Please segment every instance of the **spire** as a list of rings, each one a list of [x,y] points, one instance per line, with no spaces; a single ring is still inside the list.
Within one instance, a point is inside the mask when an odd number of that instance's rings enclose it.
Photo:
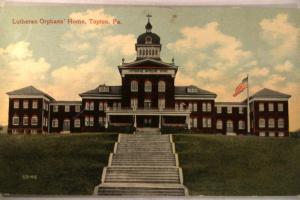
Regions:
[[[146,16],[148,18],[148,22],[145,27],[146,28],[146,32],[151,32],[152,26],[150,22],[150,17],[151,17],[153,16],[148,13]]]

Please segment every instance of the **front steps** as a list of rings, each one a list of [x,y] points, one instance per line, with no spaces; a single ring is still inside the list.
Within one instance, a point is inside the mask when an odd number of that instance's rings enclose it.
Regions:
[[[150,129],[147,133],[141,132],[131,135],[123,134],[119,134],[118,142],[115,143],[114,152],[110,154],[109,159],[108,166],[103,169],[102,175],[101,184],[95,187],[94,192],[95,195],[124,195],[131,196],[135,195],[146,196],[181,196],[188,195],[188,192],[186,188],[183,184],[183,180],[182,171],[178,164],[178,157],[175,151],[175,146],[170,135],[162,135]]]

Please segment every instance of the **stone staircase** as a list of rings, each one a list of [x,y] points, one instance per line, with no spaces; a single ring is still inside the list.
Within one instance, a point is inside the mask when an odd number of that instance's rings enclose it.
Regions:
[[[179,166],[177,154],[175,152],[175,145],[172,140],[172,135],[162,135],[155,130],[138,130],[135,134],[131,135],[125,134],[119,134],[118,140],[115,144],[114,148],[114,152],[110,154],[109,159],[108,166],[103,169],[102,175],[101,184],[95,187],[94,192],[95,195],[121,195],[134,196],[138,195],[143,196],[181,196],[188,195],[188,190],[183,184],[182,170]]]

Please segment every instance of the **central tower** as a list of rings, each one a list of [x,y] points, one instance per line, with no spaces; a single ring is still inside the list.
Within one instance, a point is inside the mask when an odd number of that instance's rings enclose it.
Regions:
[[[145,58],[149,58],[159,60],[161,60],[160,57],[161,46],[160,41],[160,37],[156,34],[151,31],[152,30],[152,26],[150,22],[150,17],[153,17],[149,14],[146,16],[148,17],[148,21],[146,25],[145,26],[146,32],[142,34],[138,37],[137,42],[135,46],[136,48],[137,56],[136,60],[140,60]]]

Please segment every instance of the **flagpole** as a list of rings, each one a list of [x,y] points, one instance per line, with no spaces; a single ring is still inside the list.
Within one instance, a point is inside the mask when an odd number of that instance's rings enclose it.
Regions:
[[[247,133],[250,134],[250,110],[249,95],[249,76],[247,73]]]

